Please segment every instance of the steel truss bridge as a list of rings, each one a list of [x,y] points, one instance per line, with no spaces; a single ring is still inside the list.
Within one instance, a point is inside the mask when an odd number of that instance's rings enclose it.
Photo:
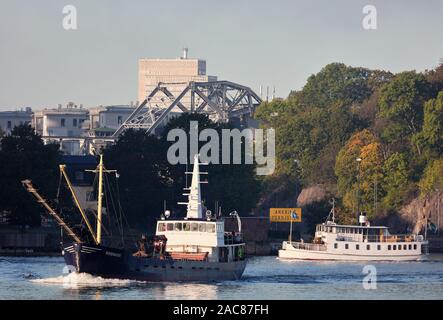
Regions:
[[[212,120],[222,122],[226,122],[232,118],[239,118],[247,115],[252,116],[255,110],[262,101],[260,97],[248,87],[227,81],[213,81],[209,82],[189,82],[181,92],[176,96],[167,88],[172,84],[164,83],[159,83],[157,86],[116,131],[112,136],[117,137],[127,128],[143,129],[150,133],[154,133],[156,128],[165,121],[168,116],[175,110],[187,113],[199,113],[208,114]]]

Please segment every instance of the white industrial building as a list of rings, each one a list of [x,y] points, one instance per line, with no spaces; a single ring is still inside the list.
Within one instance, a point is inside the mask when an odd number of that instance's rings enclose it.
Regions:
[[[0,112],[0,131],[4,134],[9,134],[15,126],[26,124],[31,124],[33,115],[31,108],[20,109],[22,110],[10,111],[4,111]]]

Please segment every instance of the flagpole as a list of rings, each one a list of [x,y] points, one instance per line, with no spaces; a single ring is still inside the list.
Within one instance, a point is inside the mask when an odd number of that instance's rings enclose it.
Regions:
[[[290,241],[289,241],[292,246],[292,214],[291,212],[290,219]]]

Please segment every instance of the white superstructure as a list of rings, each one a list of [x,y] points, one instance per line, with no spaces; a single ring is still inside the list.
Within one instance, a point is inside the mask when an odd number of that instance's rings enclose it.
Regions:
[[[370,226],[365,220],[366,217],[361,216],[360,221],[362,225],[358,226],[352,225],[340,225],[330,221],[317,225],[314,239],[312,243],[287,241],[283,242],[281,251],[279,249],[279,257],[285,259],[320,260],[345,260],[368,261],[397,261],[420,260],[426,256],[427,252],[427,241],[420,235],[413,234],[401,235],[391,235],[387,227],[383,226]]]
[[[163,219],[157,222],[156,236],[165,236],[167,240],[166,251],[175,257],[181,257],[186,260],[187,255],[201,255],[201,259],[210,262],[226,262],[244,260],[245,245],[240,236],[241,228],[239,223],[239,232],[235,234],[225,232],[223,219],[219,219],[209,211],[203,212],[204,208],[202,205],[200,184],[205,182],[200,180],[200,175],[207,173],[199,171],[199,163],[198,154],[194,158],[194,164],[192,174],[192,180],[190,188],[185,188],[189,193],[183,194],[188,197],[188,201],[181,203],[187,205],[187,216],[183,219],[168,219],[169,211],[165,215]],[[239,218],[235,211],[234,215]]]

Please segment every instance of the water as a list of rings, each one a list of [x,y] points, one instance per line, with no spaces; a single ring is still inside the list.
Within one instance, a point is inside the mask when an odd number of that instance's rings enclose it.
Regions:
[[[443,255],[431,255],[428,261],[422,262],[371,263],[377,269],[377,290],[365,290],[362,283],[363,277],[362,270],[366,263],[291,261],[281,261],[274,257],[256,257],[250,259],[242,280],[211,283],[156,283],[111,279],[104,279],[86,274],[64,274],[64,263],[62,258],[41,257],[37,258],[20,258],[0,257],[0,299],[208,299],[212,300],[219,299],[378,299],[443,299]]]

